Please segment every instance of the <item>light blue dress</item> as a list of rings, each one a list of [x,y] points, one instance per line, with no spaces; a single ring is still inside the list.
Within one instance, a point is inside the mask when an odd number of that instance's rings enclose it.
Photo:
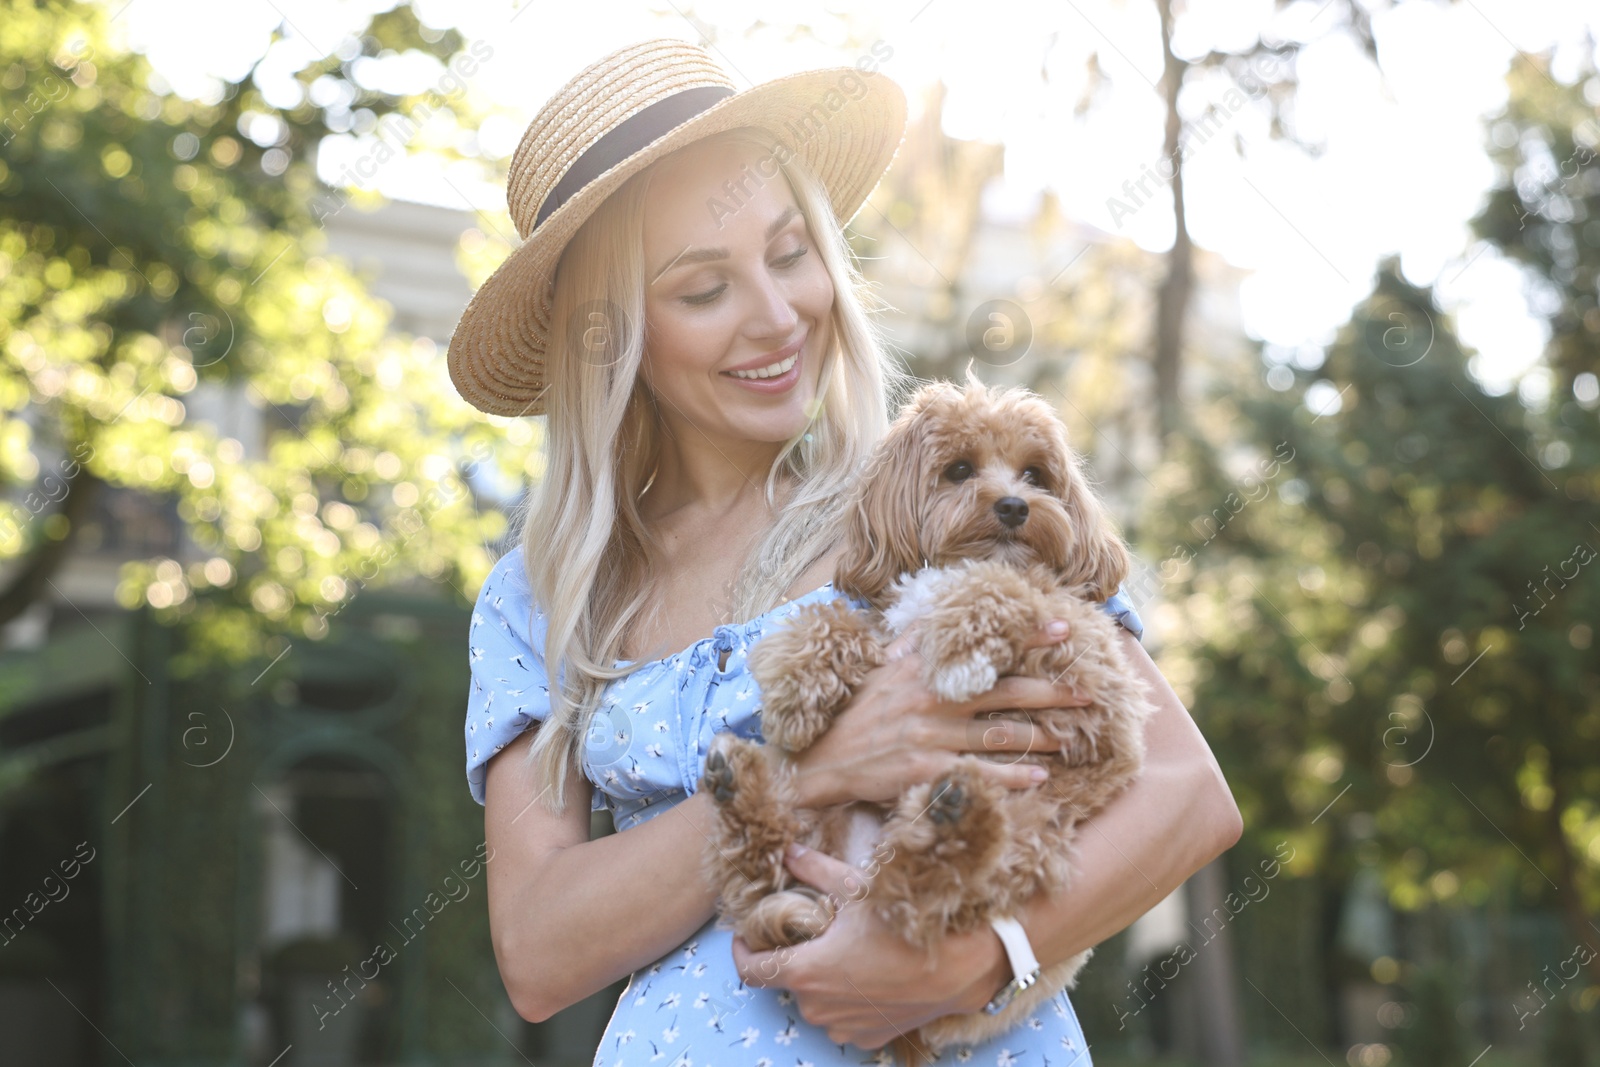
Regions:
[[[587,737],[582,770],[595,787],[591,810],[609,810],[619,833],[659,815],[694,793],[713,734],[725,731],[761,741],[759,691],[746,666],[746,654],[765,632],[805,603],[823,603],[844,596],[829,583],[747,622],[725,625],[681,652],[646,664],[610,684]],[[744,986],[733,963],[730,931],[718,928],[715,916],[682,945],[633,974],[614,1011],[596,1052],[595,1067],[660,1064],[664,1067],[790,1067],[892,1063],[888,1048],[870,1050],[831,1041],[824,1030],[802,1020],[791,991]],[[470,687],[465,733],[467,779],[473,799],[483,805],[486,761],[548,711],[547,676],[543,667],[544,617],[532,605],[520,546],[498,561],[479,593],[469,628]],[[979,1045],[949,1047],[935,1063],[1035,1067],[1090,1067],[1086,1041],[1066,991],[1005,1033]],[[1138,638],[1144,628],[1121,589],[1104,607]],[[729,653],[725,668],[717,666],[723,650]]]

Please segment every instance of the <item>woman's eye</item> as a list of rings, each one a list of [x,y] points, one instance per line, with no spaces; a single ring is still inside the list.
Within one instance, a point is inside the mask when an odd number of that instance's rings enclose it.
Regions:
[[[972,465],[964,460],[959,460],[950,464],[944,471],[944,476],[953,482],[962,482],[970,478],[974,473]]]
[[[692,306],[699,306],[707,304],[716,299],[727,288],[724,284],[703,293],[689,295],[680,298],[683,302]]]
[[[724,284],[702,293],[687,295],[680,298],[683,303],[692,306],[700,306],[708,304],[717,299],[728,287]],[[774,261],[776,267],[781,269],[793,266],[809,251],[808,247],[802,246],[796,250]]]

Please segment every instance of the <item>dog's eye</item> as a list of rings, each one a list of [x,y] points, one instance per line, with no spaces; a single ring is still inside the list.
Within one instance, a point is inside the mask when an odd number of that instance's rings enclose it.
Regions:
[[[1046,484],[1046,475],[1040,467],[1036,466],[1029,466],[1021,472],[1022,478],[1031,484],[1043,488]]]
[[[953,482],[962,482],[970,478],[974,472],[972,465],[964,460],[959,460],[950,464],[944,471],[944,476]]]

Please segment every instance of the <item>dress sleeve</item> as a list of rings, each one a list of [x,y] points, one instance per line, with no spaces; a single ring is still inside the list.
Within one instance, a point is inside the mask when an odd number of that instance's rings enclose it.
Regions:
[[[465,726],[466,772],[471,796],[481,805],[485,804],[485,766],[489,759],[535,722],[545,720],[550,708],[543,652],[545,633],[544,614],[533,606],[520,547],[515,547],[494,566],[480,591],[470,621],[468,643],[471,678]]]
[[[1132,600],[1126,596],[1123,586],[1119,586],[1117,592],[1103,604],[1103,609],[1142,642],[1144,626],[1133,605]]]

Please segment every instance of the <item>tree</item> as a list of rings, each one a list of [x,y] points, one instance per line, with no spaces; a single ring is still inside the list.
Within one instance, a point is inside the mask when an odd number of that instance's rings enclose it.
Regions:
[[[1173,48],[1178,15],[1173,0],[1156,0],[1163,61],[1161,81],[1153,87],[1161,94],[1165,108],[1161,175],[1146,171],[1136,179],[1139,192],[1149,196],[1144,184],[1149,176],[1170,183],[1174,224],[1173,244],[1165,255],[1165,274],[1157,290],[1151,357],[1156,384],[1158,442],[1165,448],[1169,436],[1185,422],[1181,388],[1186,342],[1186,322],[1194,283],[1194,245],[1188,230],[1183,161],[1227,124],[1231,114],[1244,106],[1245,97],[1266,99],[1270,112],[1269,133],[1314,154],[1319,149],[1300,140],[1288,118],[1297,84],[1296,62],[1304,40],[1269,40],[1265,34],[1240,51],[1212,50],[1199,56],[1182,56]],[[1225,74],[1232,84],[1222,97],[1222,107],[1211,104],[1201,116],[1186,121],[1178,104],[1192,71],[1202,75],[1215,71]],[[1377,52],[1367,11],[1351,0],[1328,0],[1337,13],[1325,22],[1320,34],[1350,33],[1376,66]],[[1114,199],[1113,210],[1129,211],[1143,203],[1135,196],[1132,207]],[[1236,132],[1233,139],[1240,156],[1245,154],[1244,140]],[[1287,0],[1277,0],[1276,9],[1288,6]]]
[[[347,268],[320,255],[323,223],[352,197],[317,181],[312,159],[323,137],[351,130],[378,133],[362,162],[378,166],[417,140],[439,151],[422,115],[455,130],[455,119],[475,116],[466,81],[493,47],[423,25],[407,4],[374,16],[368,27],[267,93],[261,64],[207,103],[156,91],[144,58],[112,49],[100,6],[0,0],[0,78],[7,100],[0,126],[0,477],[13,499],[0,520],[0,557],[11,564],[0,592],[0,624],[45,594],[100,486],[122,487],[169,498],[206,559],[133,561],[126,565],[117,598],[197,623],[196,655],[236,658],[258,653],[273,630],[324,636],[330,618],[367,583],[415,573],[453,583],[480,578],[491,563],[482,545],[504,529],[499,512],[478,513],[466,478],[490,468],[523,473],[535,428],[489,423],[454,396],[435,346],[391,333],[388,312]],[[243,396],[267,417],[264,453],[188,416],[182,397],[209,392]],[[381,74],[383,60],[430,57],[440,73],[427,84],[399,91]]]
[[[1600,423],[1595,416],[1600,346],[1577,326],[1593,315],[1600,231],[1600,185],[1594,169],[1577,169],[1555,194],[1520,173],[1530,160],[1564,149],[1582,159],[1581,86],[1553,83],[1540,63],[1524,60],[1510,75],[1510,162],[1474,226],[1492,244],[1529,265],[1547,296],[1552,335],[1544,369],[1558,385],[1497,396],[1482,387],[1431,292],[1407,282],[1391,260],[1380,269],[1373,292],[1340,331],[1319,370],[1280,374],[1281,395],[1241,382],[1236,410],[1218,399],[1220,419],[1246,428],[1243,442],[1201,440],[1164,474],[1176,494],[1151,527],[1158,544],[1175,544],[1160,572],[1192,635],[1176,655],[1171,675],[1207,713],[1207,728],[1254,833],[1303,841],[1322,875],[1337,886],[1360,865],[1378,864],[1397,907],[1486,899],[1494,887],[1508,886],[1523,903],[1557,908],[1574,939],[1594,945],[1600,875],[1600,682],[1591,647],[1600,591],[1590,566],[1600,545]]]

